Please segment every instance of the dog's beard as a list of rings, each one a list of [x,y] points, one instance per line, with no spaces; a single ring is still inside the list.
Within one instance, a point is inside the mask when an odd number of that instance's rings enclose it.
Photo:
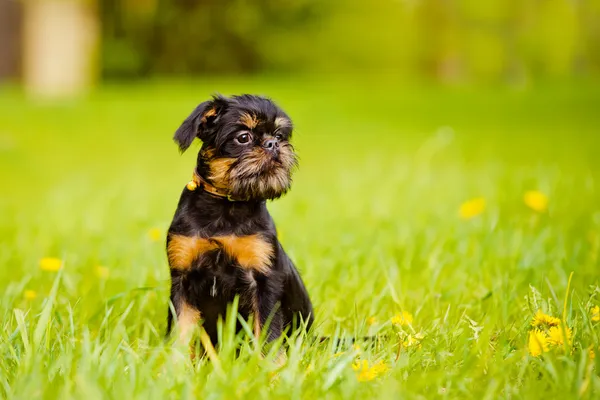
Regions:
[[[237,158],[220,158],[214,159],[209,162],[211,182],[218,188],[226,190],[232,198],[242,200],[258,200],[275,199],[285,194],[290,188],[292,182],[291,175],[297,164],[297,160],[291,145],[286,143],[281,145],[278,158],[274,158],[262,148],[257,147]]]

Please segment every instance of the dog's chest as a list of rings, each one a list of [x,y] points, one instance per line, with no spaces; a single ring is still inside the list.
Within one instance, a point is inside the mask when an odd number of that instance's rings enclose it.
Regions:
[[[259,234],[241,236],[231,235],[214,236],[209,238],[179,235],[170,235],[167,250],[170,268],[184,271],[191,269],[205,256],[221,252],[238,267],[246,270],[259,272],[264,274],[269,271],[274,254],[274,249],[272,244]]]

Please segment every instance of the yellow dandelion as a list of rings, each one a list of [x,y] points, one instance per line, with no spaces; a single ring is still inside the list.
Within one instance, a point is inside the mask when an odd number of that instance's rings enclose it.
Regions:
[[[553,317],[544,313],[540,310],[538,310],[533,319],[530,325],[537,328],[547,328],[560,325],[560,318]]]
[[[357,379],[359,382],[363,382],[372,380],[376,378],[376,372],[369,367],[369,363],[366,359],[361,361],[358,361],[353,364],[352,367],[357,374]]]
[[[45,257],[40,260],[39,265],[40,269],[44,270],[45,271],[55,272],[59,271],[62,267],[63,263],[61,259],[53,257]]]
[[[33,290],[25,290],[23,294],[25,299],[29,301],[33,300],[37,297],[37,293]]]
[[[333,354],[332,358],[337,358],[345,354],[345,353],[343,350],[342,352],[338,352],[334,354]]]
[[[162,235],[162,231],[158,228],[151,228],[148,232],[148,234],[151,240],[154,241],[158,241],[161,239]]]
[[[531,209],[539,213],[542,213],[547,211],[549,201],[547,196],[543,192],[532,190],[534,191],[527,191],[524,195],[523,199],[525,204]]]
[[[375,374],[376,375],[380,375],[388,371],[389,369],[389,367],[382,361],[378,361],[378,362],[374,364],[371,368]]]
[[[377,323],[377,321],[376,317],[371,317],[367,319],[367,323],[370,327],[371,326]]]
[[[547,336],[547,341],[550,345],[557,346],[563,346],[566,336],[567,343],[571,344],[572,334],[572,330],[566,326],[566,333],[565,335],[562,326],[554,326],[549,329]]]
[[[537,329],[529,331],[528,348],[529,353],[533,356],[536,357],[540,355],[544,352],[549,352],[549,347],[546,336],[543,332]]]
[[[370,381],[376,378],[377,376],[374,370],[369,368],[370,369],[361,370],[357,375],[357,379],[359,382],[363,382]]]
[[[590,311],[592,321],[596,322],[600,321],[600,306],[596,305],[597,306],[592,307]]]
[[[486,201],[484,197],[479,197],[467,201],[462,204],[459,210],[459,214],[461,218],[466,220],[471,219],[480,215],[485,211],[486,207]]]
[[[594,360],[596,356],[596,355],[593,349],[591,347],[589,350],[589,356],[590,360]]]
[[[357,379],[359,382],[363,382],[370,381],[374,379],[379,375],[385,373],[389,368],[382,360],[370,366],[368,360],[358,360],[352,364],[352,368],[356,373]]]
[[[359,345],[357,344],[353,344],[353,350],[358,353],[362,352],[361,351],[361,349]]]
[[[400,313],[391,318],[392,325],[396,325],[401,326],[412,325],[413,321],[413,315],[408,312],[404,311]]]
[[[97,277],[101,279],[106,279],[108,278],[110,274],[110,270],[106,267],[102,266],[96,266],[94,270]]]

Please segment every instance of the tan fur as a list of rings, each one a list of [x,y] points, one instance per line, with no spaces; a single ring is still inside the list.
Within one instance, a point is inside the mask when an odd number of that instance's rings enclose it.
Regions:
[[[240,123],[251,129],[255,128],[258,124],[258,120],[255,116],[248,113],[243,113],[240,117],[239,122],[240,120]]]
[[[261,147],[255,147],[237,159],[228,157],[214,158],[216,151],[212,148],[206,148],[201,155],[205,159],[210,171],[208,178],[209,182],[218,189],[227,193],[235,199],[247,200],[253,198],[276,198],[287,192],[291,184],[291,174],[297,164],[293,148],[289,143],[282,143],[280,147],[279,164],[273,164],[271,156]]]
[[[289,127],[291,126],[291,122],[288,118],[282,117],[277,117],[275,120],[275,126],[277,129],[285,127]]]
[[[213,238],[223,245],[224,250],[231,256],[234,257],[242,268],[255,270],[262,273],[268,273],[271,259],[274,253],[273,247],[258,234],[244,236],[237,236],[233,235],[213,237]]]
[[[235,158],[217,158],[208,162],[210,173],[209,179],[215,187],[222,189],[227,189],[229,186],[229,178],[231,165],[235,162]]]
[[[201,316],[200,312],[196,309],[188,304],[184,302],[177,318],[177,326],[179,333],[178,338],[179,344],[189,344],[191,338],[194,330],[197,327],[200,320]]]
[[[216,109],[214,108],[212,108],[208,110],[202,115],[201,122],[204,123],[206,122],[208,118],[216,115]]]
[[[251,150],[242,156],[236,166],[236,173],[242,175],[248,176],[258,174],[262,172],[265,168],[271,157],[260,147],[256,147]]]
[[[284,167],[290,171],[297,166],[297,161],[293,151],[292,145],[288,143],[283,143],[280,148],[280,159]]]
[[[201,150],[201,155],[205,160],[209,160],[215,157],[216,149],[212,147],[206,147]]]
[[[270,198],[277,197],[287,192],[291,184],[291,173],[296,165],[296,159],[291,145],[285,143],[280,146],[279,166],[271,164],[271,157],[265,153],[264,149],[258,147],[243,155],[230,169],[228,179],[229,183],[228,190],[233,196],[241,198],[248,197],[252,197],[256,198],[265,197]]]
[[[219,245],[204,238],[183,236],[184,235],[171,235],[167,250],[169,264],[172,269],[189,269],[192,263],[199,255],[211,250],[217,249]]]
[[[191,237],[180,235],[171,235],[167,251],[170,268],[184,270],[190,268],[193,261],[199,257],[203,253],[217,249],[221,247],[226,253],[236,260],[240,267],[251,270],[255,270],[262,273],[268,273],[274,252],[273,247],[258,234],[243,236],[228,235],[224,236],[216,236],[209,239],[197,237]]]
[[[256,339],[259,339],[261,334],[260,315],[258,307],[258,299],[256,295],[256,293],[254,297],[253,311],[254,317],[253,315],[254,321],[254,335]]]

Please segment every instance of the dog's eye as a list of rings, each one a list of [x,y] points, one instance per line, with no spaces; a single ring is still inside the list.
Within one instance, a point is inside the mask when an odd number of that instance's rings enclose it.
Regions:
[[[280,141],[281,140],[283,139],[283,135],[281,134],[277,134],[276,133],[275,138]]]
[[[245,144],[249,142],[251,139],[251,138],[250,134],[246,133],[242,133],[236,137],[237,142],[241,144]]]

